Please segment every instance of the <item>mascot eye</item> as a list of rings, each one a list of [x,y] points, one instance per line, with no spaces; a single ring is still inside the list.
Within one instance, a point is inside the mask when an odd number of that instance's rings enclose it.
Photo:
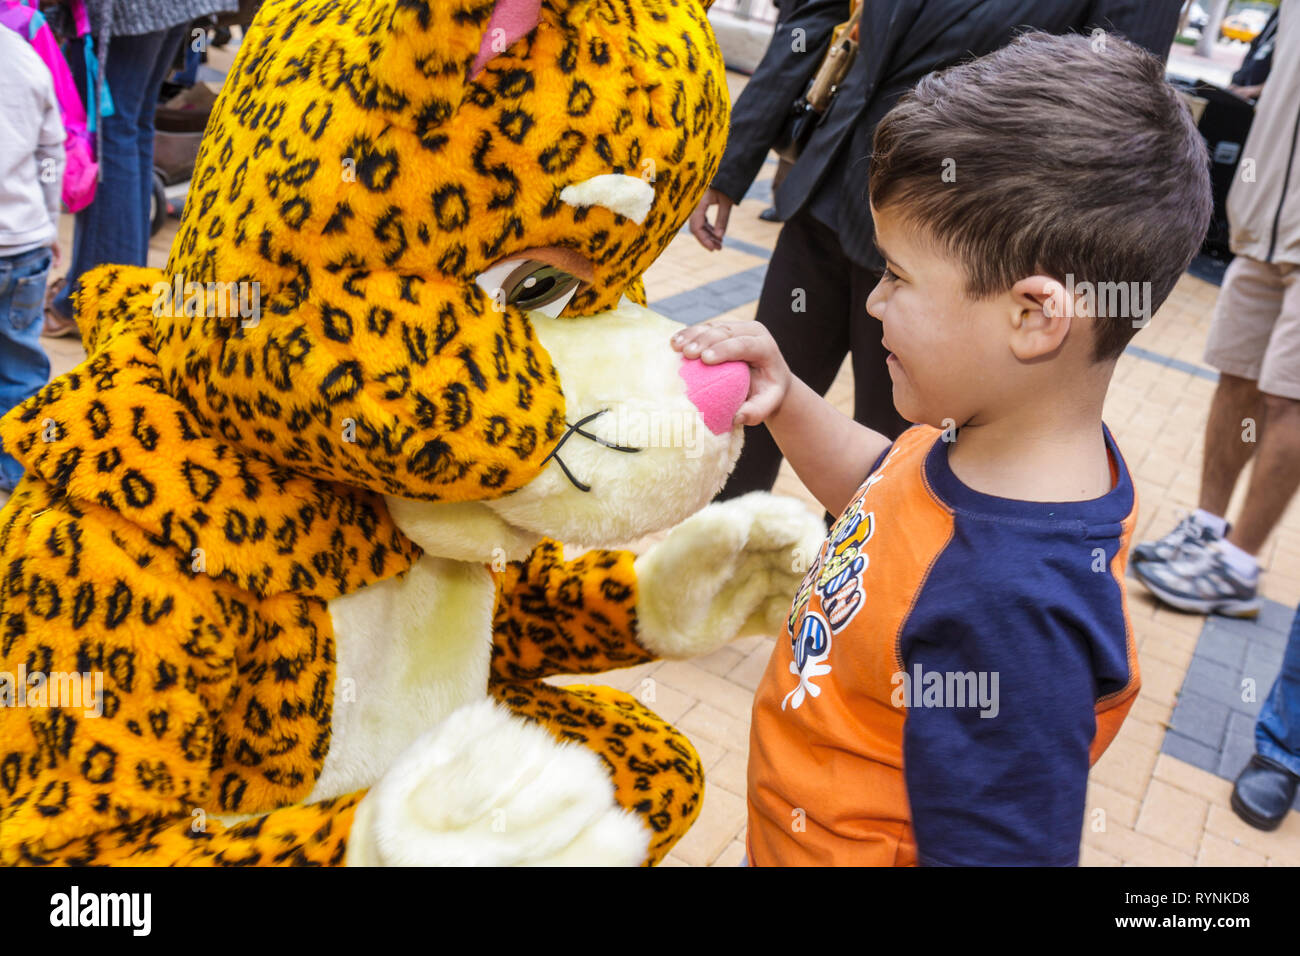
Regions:
[[[501,304],[514,305],[523,310],[541,312],[554,318],[562,312],[581,284],[581,280],[559,268],[533,259],[514,259],[497,263],[475,278],[481,288]]]

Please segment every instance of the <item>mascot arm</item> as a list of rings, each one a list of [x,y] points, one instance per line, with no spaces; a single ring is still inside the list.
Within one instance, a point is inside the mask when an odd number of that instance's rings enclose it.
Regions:
[[[715,502],[676,526],[668,536],[634,561],[639,591],[637,608],[638,640],[658,657],[685,658],[709,653],[738,637],[780,633],[803,576],[816,558],[826,531],[821,519],[796,499],[757,491],[731,500]]]
[[[556,674],[597,673],[655,660],[655,655],[636,641],[637,582],[634,567],[635,555],[628,551],[593,550],[572,561],[564,561],[562,545],[549,539],[538,545],[523,561],[510,563],[498,576],[491,678],[497,681],[534,680]]]
[[[105,799],[116,825],[98,828],[88,813],[64,820],[59,832],[38,827],[50,796],[64,793],[54,774],[37,784],[0,828],[0,865],[137,865],[144,866],[353,865],[635,865],[647,858],[651,830],[636,815],[619,806],[608,772],[596,753],[561,742],[488,700],[462,707],[414,743],[372,788],[313,803],[286,806],[261,815],[223,817],[197,809],[145,816]]]
[[[287,807],[227,825],[197,812],[187,817],[150,817],[78,837],[54,847],[48,834],[38,843],[5,839],[0,847],[0,865],[33,864],[159,866],[337,865],[342,863],[353,815],[362,792],[319,803]]]
[[[826,530],[820,519],[795,499],[757,492],[730,501],[713,503],[672,530],[666,538],[638,557],[627,551],[594,550],[566,563],[559,543],[544,540],[524,561],[513,563],[499,576],[492,667],[493,680],[533,680],[556,674],[601,672],[662,658],[686,658],[711,652],[740,636],[779,632],[803,575],[815,559]]]

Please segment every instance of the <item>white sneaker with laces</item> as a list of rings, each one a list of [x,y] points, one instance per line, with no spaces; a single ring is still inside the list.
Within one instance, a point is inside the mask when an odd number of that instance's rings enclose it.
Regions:
[[[1222,538],[1220,534],[1200,521],[1196,513],[1192,512],[1183,518],[1174,530],[1156,541],[1143,542],[1134,547],[1131,559],[1134,564],[1140,562],[1169,561],[1184,551],[1197,551]]]
[[[1167,561],[1141,562],[1134,567],[1137,578],[1162,601],[1180,610],[1205,614],[1215,613],[1229,617],[1252,618],[1257,617],[1263,603],[1258,596],[1258,569],[1253,575],[1244,575],[1228,562],[1219,541],[1206,545],[1196,544]]]

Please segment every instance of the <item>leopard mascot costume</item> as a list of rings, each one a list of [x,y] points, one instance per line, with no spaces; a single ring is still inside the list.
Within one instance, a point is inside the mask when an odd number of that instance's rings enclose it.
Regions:
[[[749,387],[745,366],[686,363],[668,342],[675,325],[645,308],[641,276],[682,225],[715,171],[725,141],[729,100],[703,0],[269,0],[248,33],[211,117],[167,270],[104,266],[82,280],[77,309],[88,359],[4,419],[0,438],[28,469],[0,520],[0,864],[630,864],[659,862],[700,811],[703,766],[687,740],[635,697],[603,686],[558,686],[542,679],[709,652],[742,633],[775,633],[823,529],[797,502],[760,494],[706,507],[740,451],[734,413]],[[557,539],[608,547],[672,527],[642,554],[596,549],[566,561]],[[78,677],[95,691],[71,707]]]

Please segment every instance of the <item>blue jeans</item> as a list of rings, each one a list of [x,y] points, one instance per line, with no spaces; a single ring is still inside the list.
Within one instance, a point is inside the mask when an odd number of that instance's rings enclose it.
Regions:
[[[184,60],[184,66],[173,78],[173,82],[184,87],[190,87],[196,85],[198,69],[202,62],[202,51],[196,48],[192,42],[187,45]],[[190,34],[186,33],[187,39]]]
[[[72,316],[71,296],[84,274],[102,263],[146,266],[150,233],[150,207],[153,179],[154,114],[160,89],[189,26],[187,22],[162,31],[135,36],[114,36],[110,38],[106,79],[115,109],[114,115],[100,118],[101,174],[94,201],[76,216],[73,246],[66,284],[53,305],[61,315]],[[69,48],[69,64],[80,89],[86,88],[82,39]]]
[[[1281,670],[1260,712],[1255,731],[1257,753],[1291,770],[1292,774],[1300,775],[1300,609],[1298,609],[1287,643]]]
[[[39,340],[43,325],[43,301],[47,277],[53,256],[47,246],[13,256],[0,258],[0,414],[4,414],[36,393],[49,380],[50,364]],[[0,491],[11,491],[22,476],[23,468],[12,456],[0,449]]]

